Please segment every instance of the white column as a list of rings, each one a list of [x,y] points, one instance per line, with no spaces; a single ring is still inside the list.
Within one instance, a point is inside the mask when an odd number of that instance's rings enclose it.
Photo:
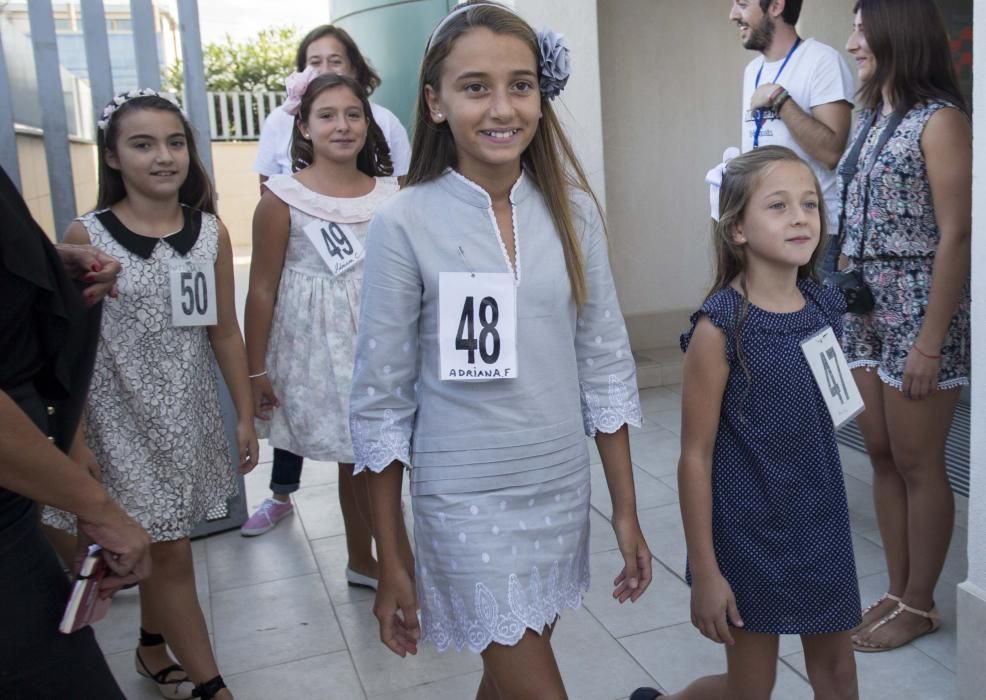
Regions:
[[[536,29],[549,28],[564,36],[571,52],[572,75],[566,88],[552,105],[561,120],[589,177],[590,183],[601,202],[605,207],[605,183],[602,117],[600,98],[600,65],[596,0],[512,0],[513,7]]]
[[[958,588],[958,637],[957,662],[959,699],[966,700],[981,698],[986,687],[986,666],[983,662],[982,646],[986,638],[986,432],[982,429],[986,423],[986,305],[986,238],[983,234],[986,226],[986,86],[978,80],[974,87],[974,141],[972,283],[973,312],[972,319],[972,377],[972,426],[970,455],[971,471],[968,530],[968,578]],[[986,32],[976,32],[974,39],[974,61],[977,66],[986,66]],[[974,27],[986,27],[986,0],[974,0]]]

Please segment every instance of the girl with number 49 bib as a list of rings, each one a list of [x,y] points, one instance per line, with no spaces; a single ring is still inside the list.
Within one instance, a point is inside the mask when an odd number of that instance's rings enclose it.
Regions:
[[[566,697],[549,640],[561,611],[578,606],[588,585],[589,463],[585,434],[596,437],[614,506],[613,526],[626,564],[616,576],[614,598],[636,601],[651,581],[651,556],[637,522],[627,425],[641,423],[634,365],[610,270],[600,211],[550,104],[567,81],[568,53],[557,34],[536,32],[511,10],[495,3],[472,3],[457,7],[433,32],[423,62],[408,187],[385,204],[370,223],[351,406],[356,471],[371,470],[370,496],[381,567],[375,609],[384,643],[397,654],[416,653],[418,639],[483,654],[484,671],[478,697],[520,700]],[[409,571],[400,552],[402,467],[410,468],[416,571]]]
[[[98,125],[99,187],[97,210],[71,223],[65,241],[95,245],[122,262],[118,299],[106,299],[95,365],[84,422],[87,437],[108,492],[151,534],[152,574],[140,583],[141,639],[134,658],[137,673],[155,681],[166,698],[232,698],[218,671],[196,590],[190,533],[212,507],[223,505],[236,489],[227,440],[220,413],[213,363],[215,355],[237,409],[238,470],[245,474],[256,465],[258,453],[244,346],[235,314],[232,249],[227,231],[215,213],[214,190],[197,153],[189,123],[171,96],[146,89],[119,95],[107,106]],[[60,512],[47,511],[54,525],[71,526]],[[180,664],[172,661],[164,640]]]
[[[356,330],[366,229],[377,208],[397,191],[386,141],[379,126],[373,120],[365,90],[350,77],[310,70],[293,75],[284,109],[295,117],[292,151],[296,173],[269,178],[254,217],[254,247],[246,309],[246,336],[258,432],[274,446],[273,498],[266,499],[240,530],[245,535],[263,534],[293,510],[289,494],[298,488],[303,457],[339,463],[339,496],[346,532],[348,559],[345,574],[348,583],[376,588],[377,564],[373,556],[366,478],[353,476],[353,450],[349,432],[349,394],[353,372]]]
[[[776,673],[779,634],[800,634],[809,678],[816,698],[847,700],[859,698],[850,632],[859,621],[859,595],[844,484],[833,419],[842,423],[841,400],[859,399],[838,348],[845,303],[838,289],[819,286],[812,277],[826,221],[819,185],[810,168],[791,150],[772,145],[739,156],[712,172],[716,273],[713,288],[681,341],[685,354],[683,373],[682,451],[679,463],[679,493],[687,545],[692,621],[703,635],[726,646],[727,674],[700,679],[673,697],[677,700],[712,698],[770,698]],[[816,376],[812,363],[824,354],[830,364]],[[655,698],[642,688],[632,697],[636,700]],[[826,395],[838,402],[830,408]]]

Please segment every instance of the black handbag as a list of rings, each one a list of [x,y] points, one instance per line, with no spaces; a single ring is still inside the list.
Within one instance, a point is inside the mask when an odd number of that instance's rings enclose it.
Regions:
[[[823,281],[826,285],[836,287],[842,292],[849,312],[860,315],[870,312],[875,307],[875,301],[872,291],[866,283],[861,268],[853,268],[841,271],[836,271],[834,263]],[[859,173],[859,160],[862,149],[882,109],[881,104],[871,114],[867,127],[861,130],[848,155],[839,168],[839,173],[842,184],[842,193],[838,236],[833,255],[837,261],[845,238],[846,206],[849,184]],[[881,152],[903,119],[904,113],[896,110],[891,116],[872,153],[868,165],[862,173],[864,178],[863,229],[860,235],[859,253],[858,260],[862,263],[867,228],[870,185],[870,174]]]

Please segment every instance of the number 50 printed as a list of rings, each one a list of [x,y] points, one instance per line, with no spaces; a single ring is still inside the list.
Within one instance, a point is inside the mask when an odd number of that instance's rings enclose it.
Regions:
[[[216,290],[215,271],[212,263],[181,260],[173,260],[170,266],[170,279],[172,324],[177,327],[192,326],[211,326],[217,324]]]

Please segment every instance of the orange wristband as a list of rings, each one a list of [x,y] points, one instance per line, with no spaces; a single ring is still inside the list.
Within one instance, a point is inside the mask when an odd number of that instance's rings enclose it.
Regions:
[[[938,359],[942,358],[940,354],[934,354],[934,355],[923,352],[917,345],[915,342],[912,346],[914,350],[916,350],[919,354],[927,359]]]

